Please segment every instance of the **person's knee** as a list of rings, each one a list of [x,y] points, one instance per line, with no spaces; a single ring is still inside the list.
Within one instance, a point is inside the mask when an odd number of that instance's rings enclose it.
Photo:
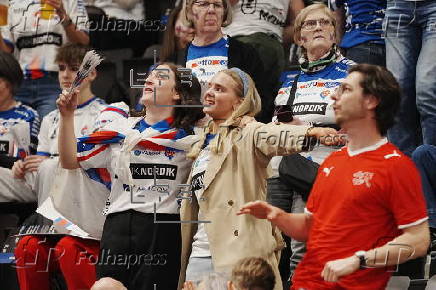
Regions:
[[[91,290],[127,290],[127,288],[120,282],[112,278],[106,277],[104,277],[94,283],[94,284],[91,288]]]

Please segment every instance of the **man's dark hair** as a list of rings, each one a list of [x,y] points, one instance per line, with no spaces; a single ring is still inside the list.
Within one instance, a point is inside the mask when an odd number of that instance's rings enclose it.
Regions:
[[[364,94],[373,95],[379,102],[375,110],[375,116],[378,129],[382,135],[386,135],[388,129],[392,127],[395,121],[395,117],[399,107],[400,101],[400,95],[401,93],[399,85],[392,73],[382,66],[367,64],[360,64],[353,66],[349,69],[349,73],[356,72],[362,73],[363,77],[360,83]]]
[[[0,77],[6,80],[9,84],[11,88],[12,95],[15,95],[18,88],[20,87],[23,80],[23,72],[18,62],[12,54],[6,52],[0,51]]]
[[[91,50],[91,48],[85,45],[72,43],[67,43],[59,48],[56,56],[55,61],[56,63],[63,62],[70,66],[79,64],[80,65],[86,53]]]

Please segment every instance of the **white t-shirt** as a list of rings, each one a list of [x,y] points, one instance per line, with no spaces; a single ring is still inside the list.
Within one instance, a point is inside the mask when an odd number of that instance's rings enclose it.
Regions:
[[[204,189],[203,183],[204,177],[210,158],[210,151],[208,146],[202,150],[197,158],[194,162],[192,168],[192,176],[191,185],[192,190],[196,197],[198,202],[201,202]],[[211,257],[208,238],[205,229],[204,223],[199,223],[197,231],[193,238],[191,257]],[[198,216],[198,220],[204,220],[201,211],[199,211]]]
[[[96,0],[93,5],[100,8],[110,17],[126,20],[144,20],[144,6],[142,0],[137,3],[130,9],[125,9],[121,8],[118,4],[111,0]]]
[[[69,41],[64,28],[60,22],[61,20],[56,14],[52,19],[48,20],[39,18],[41,6],[40,1],[24,0],[11,0],[10,2],[7,26],[1,27],[3,37],[7,43],[14,46],[14,53],[18,60],[25,75],[34,78],[42,77],[46,71],[58,71],[58,67],[54,62],[58,48]],[[83,0],[62,0],[66,12],[76,26],[78,30],[87,32],[88,17],[84,5]]]
[[[273,34],[280,40],[282,39],[283,29],[286,21],[290,0],[279,0],[247,1],[239,0],[237,4],[233,6],[233,15],[232,24],[222,29],[225,33],[231,36],[245,35],[249,35],[257,32],[261,32],[269,34]]]
[[[150,126],[141,118],[129,118],[128,122],[108,126],[120,126],[118,136],[123,136],[119,142],[107,144],[95,144],[79,143],[78,150],[78,159],[82,168],[86,170],[93,168],[105,168],[109,171],[112,182],[112,188],[105,213],[113,213],[125,211],[132,209],[144,213],[156,213],[179,214],[179,206],[177,199],[182,190],[186,190],[186,181],[188,177],[192,161],[186,158],[186,152],[166,146],[160,146],[154,141],[171,143],[176,142],[186,136],[179,131],[169,127],[167,119]],[[120,167],[120,158],[125,136],[131,134],[133,130],[139,132],[144,139],[148,138],[153,141],[141,145],[137,143],[128,154],[129,168],[132,178],[132,185],[128,184],[116,174]],[[123,130],[121,126],[130,126]],[[104,130],[110,130],[107,126]]]
[[[112,117],[106,115],[107,121],[99,120],[100,113],[107,107],[106,103],[100,98],[95,97],[78,106],[74,113],[75,129],[75,136],[80,137],[91,133],[98,129],[101,123],[106,123],[111,121]],[[37,155],[48,156],[58,156],[58,143],[59,127],[60,115],[59,110],[56,109],[43,118],[40,131],[38,138],[39,141],[37,151]]]
[[[38,115],[36,111],[28,106],[18,102],[16,106],[9,110],[0,112],[0,155],[4,155],[23,158],[27,155],[33,154],[36,149],[37,139],[40,123]]]

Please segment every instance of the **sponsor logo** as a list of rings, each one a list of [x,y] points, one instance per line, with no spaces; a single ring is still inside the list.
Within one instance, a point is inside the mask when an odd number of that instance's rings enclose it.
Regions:
[[[173,165],[163,164],[149,164],[135,163],[131,163],[130,168],[133,179],[164,179],[175,180],[177,175],[177,166]]]
[[[156,156],[161,154],[161,152],[159,151],[142,150],[134,150],[133,152],[135,156],[145,155],[150,156]]]
[[[328,90],[323,90],[320,94],[321,98],[324,99],[330,95],[330,91]]]
[[[170,159],[170,160],[175,156],[176,152],[173,150],[167,149],[166,148],[165,153],[164,155]]]
[[[63,43],[62,39],[62,35],[56,33],[50,32],[46,33],[33,35],[31,36],[27,36],[19,37],[17,40],[17,48],[21,50],[21,49],[28,48],[32,48],[46,44],[53,44],[59,46],[61,46]]]
[[[323,168],[323,172],[324,172],[326,177],[328,177],[331,172],[334,168],[333,166],[331,167],[328,168],[328,167]]]
[[[325,115],[326,110],[327,106],[327,103],[298,103],[293,106],[293,111],[294,115],[298,115],[313,114]]]
[[[0,154],[8,154],[9,152],[9,142],[7,141],[0,141]]]

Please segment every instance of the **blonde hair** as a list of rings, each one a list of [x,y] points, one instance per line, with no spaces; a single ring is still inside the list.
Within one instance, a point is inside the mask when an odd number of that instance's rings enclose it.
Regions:
[[[334,28],[335,38],[336,40],[336,21],[335,17],[333,13],[326,5],[321,3],[316,3],[318,4],[313,4],[301,10],[297,16],[295,20],[294,27],[294,43],[300,43],[302,25],[308,16],[315,11],[320,11],[324,12],[332,23],[332,24]]]
[[[211,152],[218,153],[221,147],[223,138],[226,138],[232,134],[236,134],[238,132],[234,128],[240,128],[240,124],[243,117],[246,116],[254,117],[261,109],[261,99],[256,88],[253,79],[246,73],[240,70],[248,81],[248,86],[246,96],[243,95],[244,87],[244,83],[243,81],[237,72],[231,69],[227,69],[219,72],[219,73],[223,73],[231,77],[235,81],[236,85],[233,89],[238,97],[242,99],[241,103],[227,120],[219,126],[218,131],[215,137],[209,145]],[[206,135],[213,132],[213,121],[211,120],[204,128],[203,132],[200,135],[200,141],[195,144],[187,156],[194,159],[196,158],[202,149],[206,139]]]
[[[191,20],[192,14],[192,7],[193,3],[198,0],[184,0],[183,3],[182,16],[181,18],[185,25],[189,26],[190,27],[194,27],[194,25],[192,19]],[[222,0],[224,11],[223,16],[222,23],[221,27],[225,27],[231,24],[232,20],[232,7],[229,1],[230,0]]]
[[[280,281],[276,281],[274,273],[272,268],[268,262],[264,259],[259,257],[253,257],[249,258],[246,258],[239,260],[232,270],[231,280],[235,285],[239,289],[249,289],[270,290],[274,289],[275,283]]]

